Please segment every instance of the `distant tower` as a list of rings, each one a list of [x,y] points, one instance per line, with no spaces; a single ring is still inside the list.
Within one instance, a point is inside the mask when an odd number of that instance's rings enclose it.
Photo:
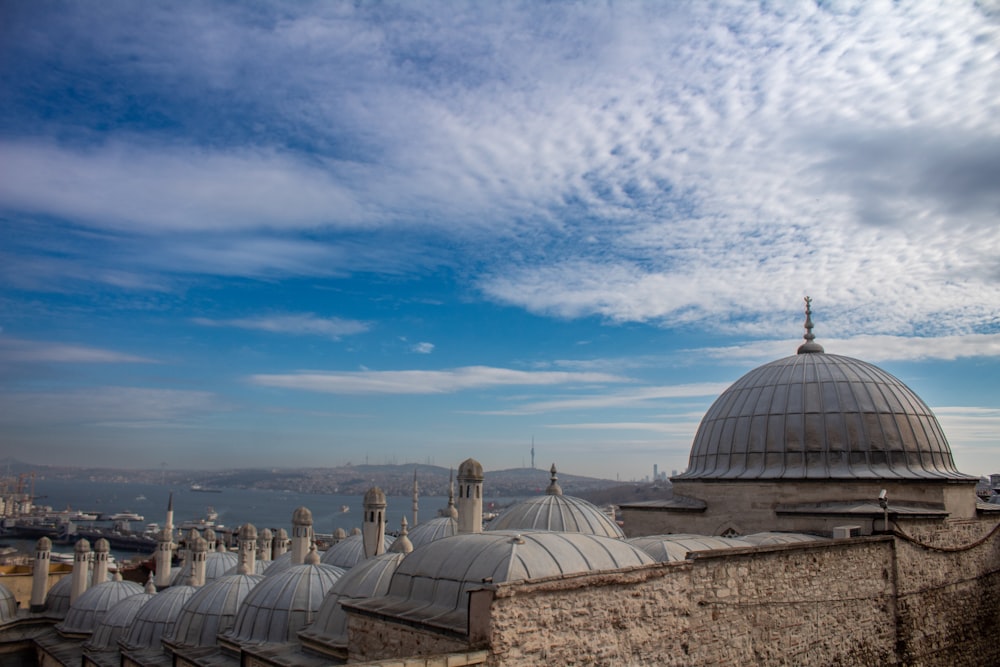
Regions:
[[[291,538],[292,544],[292,548],[291,565],[300,565],[304,563],[313,539],[313,518],[310,510],[304,507],[299,507],[294,511],[292,519],[292,534]]]
[[[534,438],[532,435],[531,457],[531,468],[535,470],[535,449]]]
[[[88,540],[84,538],[76,542],[74,548],[74,562],[72,574],[70,597],[70,604],[76,601],[76,599],[86,591],[88,587],[88,577],[90,573],[90,566],[92,558],[92,554],[90,544]]]
[[[414,469],[413,479],[412,500],[412,508],[413,524],[418,526],[418,493],[417,470]]]
[[[470,458],[460,464],[458,471],[458,533],[477,533],[482,532],[482,513],[483,508],[482,487],[484,477],[482,465],[477,461]]]
[[[157,588],[164,588],[169,586],[171,578],[171,564],[174,545],[172,541],[172,529],[166,525],[158,534],[158,538],[155,556],[155,584]]]
[[[165,527],[170,533],[171,539],[171,543],[173,539],[174,521],[173,496],[172,491],[171,491],[168,498],[168,505],[166,514]]]
[[[239,542],[238,549],[239,565],[246,568],[246,572],[254,575],[256,567],[256,555],[258,535],[255,525],[248,523],[240,527],[239,534]]]
[[[653,467],[653,481],[655,482],[659,480],[658,465],[659,464],[654,464]]]
[[[373,487],[365,494],[363,503],[364,511],[362,534],[365,558],[369,558],[384,553],[386,495],[379,487]]]
[[[100,538],[95,542],[94,551],[93,568],[91,586],[95,586],[108,580],[107,578],[108,572],[108,558],[110,550],[110,546],[106,538]]]
[[[30,612],[35,613],[45,610],[45,599],[48,588],[48,577],[50,568],[52,543],[50,538],[43,536],[37,541],[35,554],[33,563],[31,596],[30,601]]]

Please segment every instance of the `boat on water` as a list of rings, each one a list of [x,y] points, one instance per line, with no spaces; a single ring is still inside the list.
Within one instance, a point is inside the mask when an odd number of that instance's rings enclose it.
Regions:
[[[121,521],[134,521],[141,522],[145,520],[144,516],[130,511],[116,513],[108,516],[107,520],[118,522]]]
[[[182,521],[179,525],[180,529],[185,531],[193,529],[201,531],[209,528],[216,529],[220,529],[224,527],[216,522],[218,518],[218,514],[212,507],[208,507],[204,516],[199,518]]]
[[[347,513],[351,510],[350,509],[348,505],[341,505],[340,510],[341,513]]]
[[[211,493],[220,493],[223,491],[220,489],[202,486],[201,484],[192,484],[190,487],[190,491],[194,492]]]

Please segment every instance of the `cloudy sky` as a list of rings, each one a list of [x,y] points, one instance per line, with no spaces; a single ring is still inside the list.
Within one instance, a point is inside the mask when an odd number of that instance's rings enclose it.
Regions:
[[[942,420],[960,469],[973,475],[1000,471],[1000,11],[961,2],[483,3],[3,2],[0,6],[0,435],[3,453],[27,461],[143,467],[324,466],[348,463],[427,462],[448,466],[474,455],[490,470],[529,464],[533,439],[541,467],[554,461],[566,472],[629,479],[683,468],[701,414],[727,385],[762,362],[792,354],[802,338],[803,296],[813,296],[817,338],[828,350],[878,363],[918,391]]]

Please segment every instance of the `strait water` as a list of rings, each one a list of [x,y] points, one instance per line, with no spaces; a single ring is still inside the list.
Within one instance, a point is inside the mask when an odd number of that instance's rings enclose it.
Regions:
[[[258,530],[283,528],[291,534],[291,517],[296,508],[303,506],[312,511],[314,532],[328,534],[341,527],[347,532],[362,525],[362,497],[356,496],[223,488],[218,492],[195,492],[188,488],[136,483],[111,483],[50,479],[35,480],[36,505],[47,505],[56,510],[70,509],[99,514],[111,514],[128,511],[144,516],[144,522],[131,522],[132,529],[141,531],[147,523],[164,524],[169,495],[173,491],[174,525],[204,517],[211,507],[218,515],[215,524],[234,529],[245,523],[252,523]],[[408,497],[388,497],[386,512],[386,530],[392,532],[398,531],[404,514],[412,527],[412,499]],[[447,507],[447,497],[419,497],[419,519],[424,521],[437,517],[439,509]],[[17,540],[0,535],[0,544],[10,545],[31,553],[34,549],[35,540]],[[487,499],[486,504],[505,505],[513,499]],[[134,553],[113,551],[118,559],[129,559]],[[56,544],[55,551],[72,551],[72,546]],[[79,522],[77,526],[86,527],[86,522]],[[342,513],[342,506],[350,508]],[[109,525],[104,522],[94,525]]]

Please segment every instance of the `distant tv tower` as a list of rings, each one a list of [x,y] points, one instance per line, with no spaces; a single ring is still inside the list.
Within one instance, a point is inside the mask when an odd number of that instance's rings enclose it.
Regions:
[[[535,456],[534,439],[532,435],[531,457],[531,468],[535,470]]]

